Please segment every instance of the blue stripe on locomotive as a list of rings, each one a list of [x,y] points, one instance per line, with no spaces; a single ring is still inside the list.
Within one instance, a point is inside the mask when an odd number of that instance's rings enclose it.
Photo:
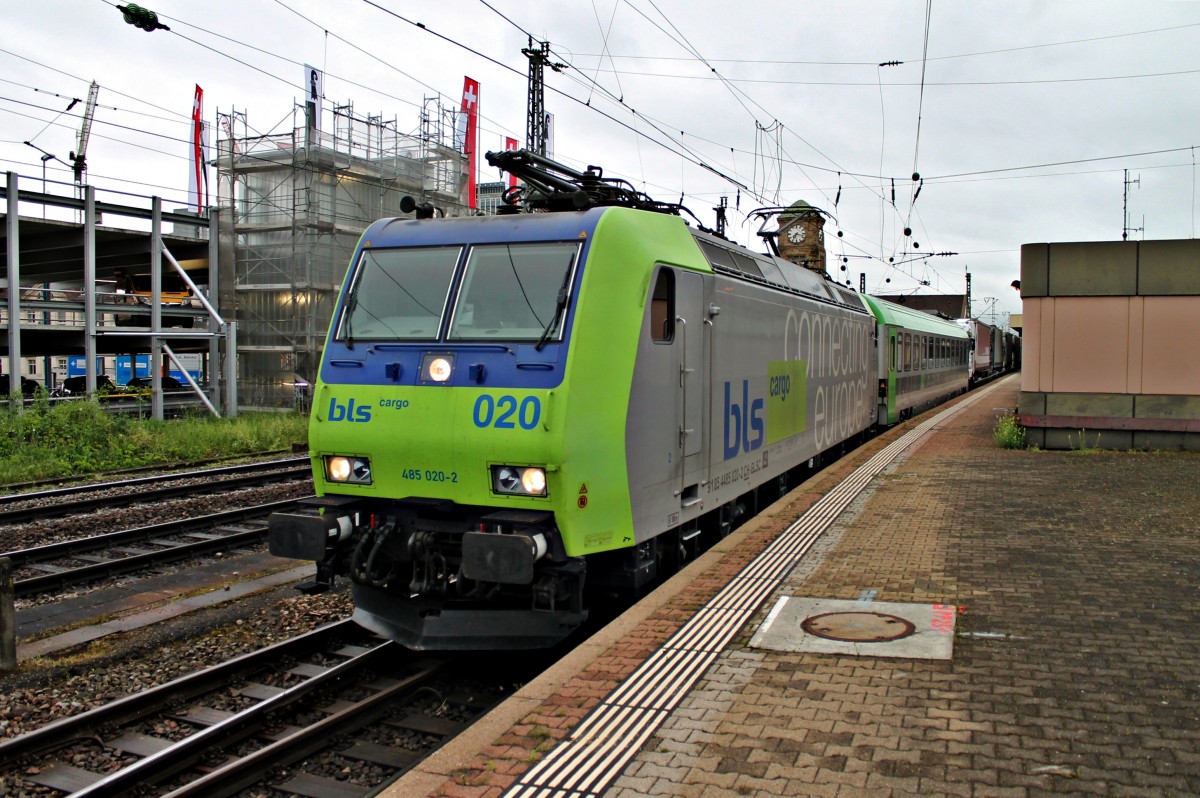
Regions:
[[[428,353],[454,352],[459,360],[447,387],[474,385],[472,365],[485,369],[488,387],[551,388],[559,386],[563,380],[579,286],[597,223],[606,207],[579,212],[417,220],[399,218],[383,219],[371,225],[361,237],[346,275],[327,339],[319,378],[325,383],[387,386],[420,384],[421,359]],[[478,341],[448,343],[435,341],[390,342],[354,341],[353,347],[335,339],[347,293],[365,248],[461,246],[483,244],[535,242],[582,242],[583,246],[576,266],[560,341],[549,341],[539,352],[533,343],[513,344]],[[455,274],[465,268],[462,257]]]

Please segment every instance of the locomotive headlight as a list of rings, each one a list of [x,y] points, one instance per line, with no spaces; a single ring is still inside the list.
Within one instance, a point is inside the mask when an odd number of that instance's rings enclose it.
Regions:
[[[528,468],[523,471],[521,479],[521,486],[525,493],[540,496],[545,495],[546,489],[546,479],[545,472],[539,468]]]
[[[546,477],[544,469],[535,467],[505,466],[492,466],[493,488],[499,494],[534,496],[542,497],[547,495]]]
[[[325,456],[325,471],[327,480],[331,482],[367,485],[372,483],[372,477],[369,462],[366,458],[361,458],[341,456]]]
[[[422,358],[421,371],[421,380],[439,383],[444,383],[448,381],[453,373],[454,357],[450,354],[427,354]]]

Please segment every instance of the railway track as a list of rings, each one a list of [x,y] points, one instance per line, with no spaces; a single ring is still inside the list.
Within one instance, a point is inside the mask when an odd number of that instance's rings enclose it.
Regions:
[[[234,491],[277,482],[304,479],[311,475],[311,467],[307,458],[292,458],[287,460],[248,464],[199,471],[142,477],[107,483],[59,488],[0,496],[0,525],[16,524],[53,515],[59,517],[131,505],[137,503],[159,502],[177,498]]]
[[[266,521],[271,513],[295,507],[301,500],[283,500],[218,513],[43,545],[27,549],[0,553],[11,561],[14,569],[14,596],[26,597],[119,575],[135,572],[200,555],[258,545],[267,537]]]
[[[284,455],[289,453],[296,454],[295,450],[274,450],[261,452],[256,455],[247,455],[182,462],[174,462],[140,466],[96,473],[11,483],[0,485],[0,502],[4,501],[8,495],[61,488],[66,489],[86,489],[93,485],[101,485],[134,477],[139,474],[171,476],[176,473],[196,472],[202,469],[209,470],[226,467],[222,464],[256,466],[268,462],[288,462]],[[274,461],[260,460],[246,462],[254,458],[280,458]]]
[[[316,753],[360,766],[339,768],[338,773],[368,769],[379,783],[399,773],[466,725],[466,721],[495,704],[499,693],[453,699],[444,695],[446,685],[458,684],[454,659],[422,657],[371,636],[350,621],[339,622],[52,724],[0,744],[0,770],[39,787],[84,798],[127,795],[224,796],[268,780],[274,792],[294,795],[367,796],[378,784],[358,784],[329,776],[328,762]],[[453,706],[457,719],[428,713],[428,708]]]

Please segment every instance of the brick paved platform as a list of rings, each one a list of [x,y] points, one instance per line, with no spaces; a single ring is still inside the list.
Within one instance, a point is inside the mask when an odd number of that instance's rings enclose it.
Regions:
[[[1038,452],[1000,450],[991,437],[997,417],[1016,406],[1019,381],[1013,376],[957,415],[874,479],[782,584],[775,595],[946,604],[959,608],[951,661],[766,651],[747,645],[776,598],[770,598],[605,794],[605,798],[656,796],[1036,796],[1054,794],[1113,796],[1200,796],[1200,455],[1193,453]],[[863,447],[799,488],[728,539],[400,782],[383,795],[498,798],[791,521],[867,458],[906,430],[903,426]]]

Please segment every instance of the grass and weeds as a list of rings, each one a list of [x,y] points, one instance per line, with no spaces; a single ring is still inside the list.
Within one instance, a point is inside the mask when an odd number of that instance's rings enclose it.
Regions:
[[[96,401],[77,401],[53,404],[43,398],[20,409],[12,403],[0,408],[0,484],[74,476],[150,465],[246,455],[287,448],[307,441],[307,415],[298,413],[246,414],[233,419],[217,419],[200,414],[164,421],[134,418],[108,413]]]
[[[1091,433],[1095,436],[1091,439],[1085,429],[1080,429],[1077,436],[1070,434],[1067,435],[1068,446],[1071,451],[1082,454],[1095,454],[1102,451],[1100,447],[1101,433]]]
[[[997,422],[993,430],[993,436],[997,444],[1004,449],[1026,449],[1026,430],[1019,422],[1015,414],[1006,412]]]

